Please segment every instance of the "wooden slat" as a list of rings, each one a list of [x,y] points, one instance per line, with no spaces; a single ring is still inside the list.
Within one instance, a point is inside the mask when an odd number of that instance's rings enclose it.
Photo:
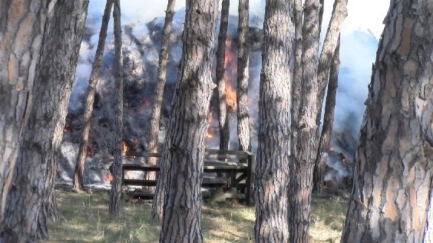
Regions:
[[[204,166],[217,166],[221,165],[223,166],[227,165],[240,166],[247,166],[247,163],[233,162],[232,161],[228,162],[219,160],[213,160],[205,159],[204,162]]]
[[[161,154],[159,153],[155,153],[139,152],[131,151],[127,151],[125,154],[126,157],[157,157],[157,158],[161,157]]]
[[[244,164],[236,163],[238,164],[229,164],[223,165],[225,164],[217,165],[207,165],[203,166],[204,172],[233,172],[231,171],[238,172],[247,172],[248,170],[248,166]],[[159,171],[159,167],[158,165],[138,164],[123,164],[123,171]]]
[[[131,196],[129,197],[144,199],[153,199],[154,195],[155,194],[151,192],[137,191],[133,191],[131,192],[127,192],[127,195]],[[202,191],[202,197],[205,198],[209,198],[211,197],[211,193],[208,191]]]
[[[246,160],[250,154],[250,153],[242,151],[230,150],[207,149],[206,149],[205,152],[205,158],[214,159],[229,159],[242,160]],[[127,151],[125,154],[126,157],[161,157],[161,153],[136,152],[134,151]]]
[[[123,181],[123,185],[127,185],[144,186],[156,186],[156,180],[149,180],[131,179],[124,179]]]
[[[159,171],[159,165],[155,165],[141,164],[123,164],[123,170],[127,170],[130,171],[134,170],[141,171]]]
[[[227,179],[225,178],[204,178],[202,182],[202,187],[219,187],[226,186],[227,184]],[[124,179],[123,181],[123,185],[127,185],[144,186],[156,186],[157,182],[156,180],[128,179]]]

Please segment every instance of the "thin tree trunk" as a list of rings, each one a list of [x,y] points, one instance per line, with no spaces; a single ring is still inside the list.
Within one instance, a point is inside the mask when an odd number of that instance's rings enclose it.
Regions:
[[[283,0],[267,0],[264,24],[264,39],[262,59],[262,69],[260,81],[259,120],[259,134],[255,184],[256,204],[255,242],[287,242],[289,238],[288,205],[288,191],[289,177],[290,139],[291,77],[291,64],[294,60],[293,44],[294,30],[294,24],[291,19],[292,2]]]
[[[324,94],[328,83],[329,71],[336,48],[340,34],[342,24],[344,20],[347,16],[347,0],[335,0],[331,17],[328,28],[323,45],[319,61],[318,68],[317,78],[318,86],[317,102],[323,104]],[[317,116],[318,122],[320,122],[321,114],[321,108]]]
[[[148,152],[157,152],[159,142],[158,138],[160,121],[161,107],[163,100],[163,94],[166,81],[166,70],[168,59],[168,53],[171,29],[174,14],[175,0],[169,0],[167,5],[166,16],[162,34],[162,43],[159,58],[157,78],[157,83],[152,111],[151,119],[150,123],[149,142],[147,149]],[[152,218],[161,221],[162,217],[163,209],[166,177],[167,173],[165,168],[163,168],[163,163],[160,162],[160,172],[157,181],[157,185],[154,196],[152,207]],[[147,161],[151,164],[157,164],[156,158],[151,158]]]
[[[291,162],[290,175],[291,181],[289,201],[290,207],[289,221],[290,237],[290,242],[308,242],[309,219],[312,187],[313,172],[318,145],[317,131],[318,125],[316,119],[318,113],[321,108],[321,104],[316,100],[318,89],[317,75],[319,40],[319,34],[320,4],[319,0],[305,0],[304,21],[302,31],[302,66],[303,64],[302,73],[301,93],[296,98],[300,98],[298,115],[297,117],[296,132],[297,140],[291,141],[294,143],[293,158]],[[296,80],[298,86],[300,81]]]
[[[220,19],[220,25],[218,37],[218,45],[216,55],[217,60],[216,69],[216,77],[218,88],[218,104],[219,102],[218,111],[219,128],[220,132],[220,149],[224,150],[228,150],[229,146],[230,136],[228,120],[228,116],[226,96],[225,65],[225,60],[226,44],[227,34],[228,20],[230,0],[222,0],[221,14]]]
[[[47,224],[50,220],[49,216],[56,215],[55,208],[51,207],[49,201],[54,200],[52,193],[54,186],[54,179],[57,172],[57,164],[70,94],[80,47],[87,10],[88,0],[77,1],[58,0],[53,10],[53,15],[46,24],[46,30],[42,39],[43,44],[40,62],[37,66],[38,71],[35,75],[35,85],[33,89],[34,96],[32,102],[33,106],[30,112],[29,119],[23,134],[23,140],[21,146],[20,158],[16,164],[13,182],[7,202],[5,214],[5,220],[10,231],[3,235],[0,241],[9,242],[33,242],[37,238],[48,239],[48,233]]]
[[[324,180],[326,165],[330,143],[331,138],[333,129],[334,115],[336,99],[336,95],[338,86],[338,79],[339,63],[340,39],[338,39],[337,45],[331,65],[330,70],[330,74],[327,93],[325,107],[325,112],[323,122],[323,126],[319,143],[318,153],[314,171],[314,189],[318,192],[322,192],[324,188]]]
[[[116,85],[115,94],[116,101],[115,112],[116,115],[115,120],[115,137],[113,171],[113,179],[111,185],[112,186],[110,194],[109,211],[111,215],[118,216],[120,212],[121,195],[123,154],[122,150],[123,128],[123,69],[122,46],[121,14],[120,4],[120,0],[115,0],[113,13],[114,25],[115,49],[115,81]]]
[[[329,70],[332,64],[332,59],[335,58],[336,47],[339,42],[339,37],[342,24],[347,15],[347,0],[335,0],[333,10],[320,57],[317,76],[318,88],[317,101],[319,104],[323,104],[324,94],[328,82]],[[332,125],[333,121],[324,121],[324,123],[329,122],[328,124],[323,124],[322,133],[319,143],[314,169],[313,188],[320,191],[322,189],[324,181],[324,174],[326,166],[327,154],[329,143],[332,133]],[[317,117],[317,123],[319,123],[321,118],[321,105]],[[325,112],[325,116],[324,119],[330,118]],[[330,130],[324,125],[331,126]],[[331,90],[335,93],[337,90]],[[337,74],[338,76],[338,69]],[[333,113],[332,118],[333,120]]]
[[[211,73],[212,64],[214,59],[215,18],[215,1],[207,0],[191,0],[186,2],[185,25],[183,35],[183,46],[181,66],[173,102],[172,114],[169,123],[169,129],[163,152],[162,163],[169,167],[167,181],[168,189],[165,200],[162,226],[160,236],[160,242],[203,242],[200,225],[201,219],[201,184],[203,176],[203,165],[210,99],[215,85],[212,80]]]
[[[407,0],[399,1],[392,0],[389,9],[383,34],[380,42],[369,88],[369,93],[366,103],[366,108],[358,142],[354,171],[354,184],[342,236],[342,242],[403,242],[408,243],[421,242],[432,229],[431,218],[428,218],[428,209],[431,208],[430,193],[432,187],[433,141],[432,121],[433,103],[432,94],[433,80],[433,62],[431,58],[433,33],[433,6],[430,1],[417,0],[411,1]]]
[[[158,71],[157,78],[157,85],[155,91],[154,103],[152,109],[151,126],[149,136],[149,142],[147,150],[149,152],[157,152],[158,146],[158,139],[160,119],[161,109],[161,105],[163,101],[163,93],[167,75],[166,70],[168,59],[168,54],[171,30],[174,13],[175,4],[175,0],[169,0],[167,5],[165,22],[163,27],[162,36],[162,42],[160,51],[159,56]],[[154,163],[156,164],[156,159]]]
[[[45,24],[50,14],[47,0],[40,1],[36,3],[29,0],[24,1],[13,0],[9,1],[0,1],[0,96],[2,100],[0,103],[0,232],[4,232],[4,212],[15,166],[16,161],[18,157],[22,134],[31,109],[32,91],[35,75],[36,67],[39,61],[43,34],[45,30]],[[55,7],[55,1],[50,5]]]
[[[238,27],[238,33],[239,45],[238,49],[237,74],[237,131],[239,143],[239,150],[244,151],[251,151],[251,141],[249,117],[248,100],[249,69],[249,47],[248,42],[249,24],[249,0],[240,0],[238,7],[239,18]]]
[[[89,138],[90,128],[94,102],[95,93],[103,55],[109,20],[113,3],[113,0],[107,0],[102,20],[98,43],[88,87],[84,113],[83,117],[84,121],[84,126],[80,136],[79,149],[74,175],[73,182],[73,189],[79,191],[84,189],[84,182],[83,178],[86,158],[87,156],[87,148],[89,144]]]

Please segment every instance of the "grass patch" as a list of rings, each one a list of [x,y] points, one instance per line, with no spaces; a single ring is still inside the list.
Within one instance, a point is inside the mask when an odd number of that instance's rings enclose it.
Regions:
[[[132,203],[123,202],[122,215],[118,218],[110,218],[108,211],[108,192],[102,192],[91,194],[66,192],[57,190],[57,200],[61,216],[59,222],[50,226],[50,243],[64,242],[105,242],[128,243],[142,242],[147,243],[158,242],[160,227],[149,220],[151,206],[150,202]],[[203,204],[202,213],[202,231],[205,242],[215,243],[234,242],[253,242],[253,228],[255,217],[255,211],[253,207],[248,207],[235,203],[226,202],[220,203],[211,201]],[[330,242],[339,241],[346,212],[347,200],[336,197],[328,199],[313,199],[310,233],[313,242]]]

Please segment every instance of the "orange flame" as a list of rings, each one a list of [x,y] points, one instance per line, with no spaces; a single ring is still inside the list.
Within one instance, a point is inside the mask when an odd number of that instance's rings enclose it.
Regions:
[[[122,144],[122,151],[123,153],[127,153],[129,150],[128,146],[127,146],[125,141],[123,141]]]
[[[211,112],[210,112],[208,118],[208,127],[206,135],[207,138],[212,138],[213,136],[211,129],[211,125],[213,117],[213,113]]]
[[[224,67],[226,71],[224,74],[225,87],[226,97],[226,101],[228,109],[231,112],[236,110],[236,90],[233,89],[230,84],[229,79],[229,71],[231,76],[235,75],[236,71],[236,65],[234,65],[234,64],[236,60],[235,54],[232,50],[232,38],[228,37],[226,41],[226,47],[225,54]]]

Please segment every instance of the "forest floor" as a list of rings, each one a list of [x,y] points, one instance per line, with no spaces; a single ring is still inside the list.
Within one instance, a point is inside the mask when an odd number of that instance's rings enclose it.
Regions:
[[[108,192],[75,193],[57,189],[57,202],[61,216],[59,222],[50,226],[50,238],[49,243],[66,242],[79,242],[140,243],[147,243],[158,242],[160,228],[150,220],[151,201],[145,201],[123,202],[121,217],[114,219],[108,215],[108,206],[109,196]],[[220,202],[210,200],[203,203],[201,223],[204,241],[209,243],[240,242],[253,242],[253,231],[255,216],[254,207],[247,207],[239,203],[226,201]],[[311,242],[339,242],[347,207],[347,196],[323,195],[313,197],[311,224],[310,230]]]

